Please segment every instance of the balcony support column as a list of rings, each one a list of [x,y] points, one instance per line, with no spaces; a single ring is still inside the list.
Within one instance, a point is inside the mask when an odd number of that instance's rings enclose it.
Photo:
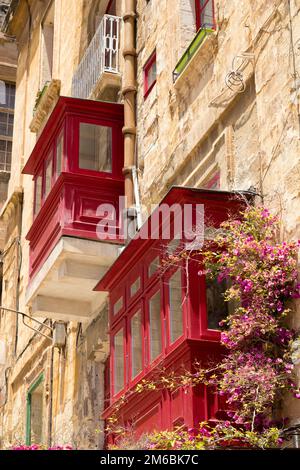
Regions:
[[[122,92],[124,100],[124,126],[123,130],[124,138],[124,164],[123,173],[125,177],[125,195],[127,199],[127,208],[134,206],[134,187],[132,170],[135,165],[136,131],[136,94],[137,90],[136,83],[136,60],[135,37],[136,1],[137,0],[125,0],[125,12],[123,16],[124,28],[124,46],[123,50],[124,64],[124,78]]]

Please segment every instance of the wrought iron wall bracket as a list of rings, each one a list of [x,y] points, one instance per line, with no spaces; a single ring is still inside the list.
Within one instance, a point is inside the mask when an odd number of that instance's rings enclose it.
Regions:
[[[51,333],[53,333],[53,328],[38,320],[32,317],[31,317],[23,312],[17,311],[13,309],[6,308],[2,306],[0,306],[1,311],[14,313],[22,316],[22,320],[24,325],[25,326],[33,331],[38,334],[50,340],[52,340],[52,336],[47,335],[41,332],[39,329],[35,328],[27,323],[26,324],[26,319],[29,319],[39,325],[46,328],[46,329],[50,330]]]

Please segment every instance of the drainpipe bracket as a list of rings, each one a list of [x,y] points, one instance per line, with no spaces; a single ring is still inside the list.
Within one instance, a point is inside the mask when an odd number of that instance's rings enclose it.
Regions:
[[[124,167],[122,170],[122,174],[125,175],[132,174],[132,172],[134,168],[134,166],[126,166],[128,167]]]
[[[131,48],[124,48],[122,52],[123,57],[125,58],[127,56],[137,57],[137,52],[135,48],[133,47]]]
[[[127,94],[128,93],[132,92],[136,93],[137,91],[137,87],[133,85],[127,85],[129,86],[125,86],[122,88],[122,92],[123,96]]]
[[[132,11],[128,11],[123,14],[123,18],[122,16],[124,22],[128,20],[132,19],[134,20],[137,16],[136,12]]]
[[[135,127],[124,126],[122,129],[123,136],[124,135],[131,135],[135,136],[137,132]]]

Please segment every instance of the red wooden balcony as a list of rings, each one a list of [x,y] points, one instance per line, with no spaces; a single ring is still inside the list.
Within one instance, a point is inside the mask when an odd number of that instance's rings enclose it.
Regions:
[[[221,352],[219,322],[228,313],[228,306],[223,299],[224,286],[209,280],[201,273],[201,259],[192,258],[188,261],[173,261],[181,250],[186,237],[183,229],[184,207],[191,206],[189,230],[198,223],[196,216],[200,208],[204,208],[205,235],[208,236],[208,225],[218,229],[221,222],[227,219],[229,212],[236,213],[242,206],[241,200],[228,192],[182,188],[172,188],[138,234],[126,247],[120,256],[95,288],[108,291],[110,300],[110,397],[104,417],[108,418],[112,414],[113,406],[125,392],[130,392],[143,379],[151,378],[161,368],[178,373],[184,369],[193,370],[196,358],[204,366],[220,358]],[[201,421],[214,419],[221,405],[216,394],[203,386],[172,393],[168,390],[152,391],[138,395],[134,394],[119,409],[121,425],[134,425],[137,434],[171,428],[179,424],[194,428]],[[170,236],[163,225],[167,218],[162,206],[176,209],[170,220]],[[142,232],[154,234],[155,238],[141,236]],[[176,218],[179,213],[183,214],[178,225]],[[182,236],[177,239],[179,226]]]
[[[24,168],[23,173],[33,175],[34,187],[34,207],[33,224],[27,235],[30,246],[30,284],[27,296],[36,315],[62,319],[64,311],[66,320],[70,318],[66,301],[69,297],[76,300],[76,289],[80,289],[80,301],[73,316],[77,319],[89,316],[88,312],[98,305],[87,305],[95,301],[87,291],[93,287],[97,274],[102,274],[118,255],[117,247],[122,241],[118,226],[115,227],[115,239],[110,238],[110,244],[99,240],[97,233],[97,224],[102,220],[98,209],[101,204],[109,204],[114,207],[117,215],[119,210],[119,197],[124,195],[124,182],[122,173],[123,161],[123,105],[61,97],[53,111],[29,159]],[[55,306],[51,299],[56,299]]]

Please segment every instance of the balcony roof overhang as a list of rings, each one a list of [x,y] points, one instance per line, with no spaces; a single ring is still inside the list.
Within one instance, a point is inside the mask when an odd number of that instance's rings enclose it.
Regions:
[[[203,189],[173,186],[130,242],[124,249],[120,255],[111,267],[94,288],[95,291],[107,291],[127,274],[128,270],[134,265],[153,244],[153,240],[149,238],[145,239],[140,238],[140,232],[145,228],[150,229],[151,221],[155,214],[160,208],[163,203],[170,207],[174,204],[203,204],[209,205],[210,211],[213,206],[220,211],[224,211],[236,213],[245,205],[246,200],[251,201],[254,195],[252,191],[227,191]]]
[[[94,118],[111,118],[111,112],[113,107],[113,112],[116,119],[123,119],[124,112],[123,105],[121,104],[66,97],[61,96],[51,114],[31,154],[22,171],[23,174],[34,175],[42,160],[47,147],[52,138],[61,125],[64,118],[69,115],[80,115],[80,117]]]

